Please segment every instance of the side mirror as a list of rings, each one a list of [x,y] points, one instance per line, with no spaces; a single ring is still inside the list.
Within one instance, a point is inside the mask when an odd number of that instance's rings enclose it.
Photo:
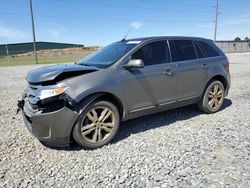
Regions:
[[[124,68],[128,69],[137,68],[143,68],[144,67],[144,63],[142,59],[130,59],[128,63],[124,65]]]

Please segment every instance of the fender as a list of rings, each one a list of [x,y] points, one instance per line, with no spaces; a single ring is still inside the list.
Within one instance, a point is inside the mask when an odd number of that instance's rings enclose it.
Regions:
[[[98,98],[102,96],[103,95],[105,94],[103,93],[97,93],[93,94],[83,98],[80,102],[76,103],[73,107],[72,105],[72,109],[78,113],[79,115],[80,116],[84,110],[85,110],[88,105],[89,105]]]
[[[89,95],[83,98],[82,98],[80,102],[75,104],[73,107],[74,111],[76,111],[80,116],[82,113],[86,108],[89,105],[94,101],[99,98],[104,97],[108,100],[116,105],[121,117],[121,120],[123,120],[126,115],[126,110],[124,102],[118,97],[112,93],[106,92],[98,92]],[[113,96],[110,98],[108,97]]]
[[[202,96],[204,92],[204,91],[206,88],[208,84],[212,79],[216,77],[220,77],[224,79],[223,80],[222,82],[224,82],[223,84],[224,86],[225,81],[227,86],[225,89],[226,93],[227,93],[230,87],[230,77],[227,76],[227,74],[225,74],[222,72],[218,74],[216,74],[214,73],[209,75],[209,76],[205,83],[202,91]]]

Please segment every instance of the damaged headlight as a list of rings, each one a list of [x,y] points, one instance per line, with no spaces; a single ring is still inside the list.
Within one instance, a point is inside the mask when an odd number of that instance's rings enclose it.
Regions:
[[[41,100],[52,97],[57,96],[65,92],[67,88],[68,87],[54,87],[56,88],[43,89],[39,90],[37,94],[37,97]]]

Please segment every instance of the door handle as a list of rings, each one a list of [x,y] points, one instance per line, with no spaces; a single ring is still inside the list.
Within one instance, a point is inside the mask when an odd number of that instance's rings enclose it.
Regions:
[[[200,67],[205,70],[209,68],[208,67],[207,64],[204,64]]]
[[[170,67],[166,67],[164,72],[162,73],[168,76],[173,76],[174,74],[174,73]]]

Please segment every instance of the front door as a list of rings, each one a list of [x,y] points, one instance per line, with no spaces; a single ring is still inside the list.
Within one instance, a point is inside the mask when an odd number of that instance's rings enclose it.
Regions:
[[[176,63],[171,63],[167,41],[156,41],[148,44],[141,48],[137,51],[130,57],[133,59],[142,59],[144,62],[145,68],[131,69],[129,70],[123,69],[123,80],[121,83],[124,89],[125,94],[127,99],[128,108],[130,112],[134,112],[146,109],[153,108],[159,105],[167,104],[176,101]]]

